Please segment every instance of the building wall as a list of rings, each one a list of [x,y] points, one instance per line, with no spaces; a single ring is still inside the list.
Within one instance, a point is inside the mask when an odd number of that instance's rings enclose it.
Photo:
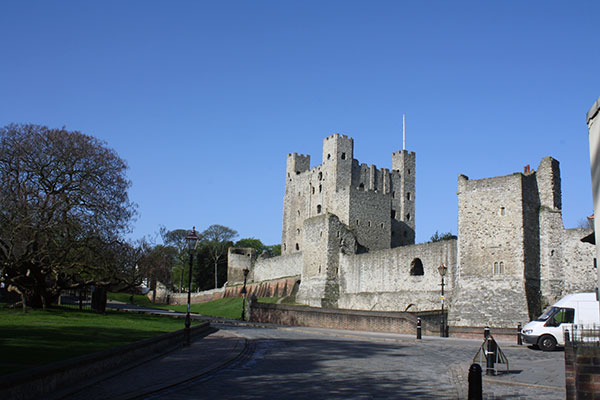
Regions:
[[[270,280],[294,276],[300,276],[302,271],[303,259],[303,252],[294,252],[296,253],[281,256],[266,258],[259,257],[256,261],[251,270],[251,280],[257,282]]]
[[[443,263],[448,269],[447,275],[445,279],[445,296],[447,300],[451,299],[454,283],[452,277],[456,268],[456,239],[441,242],[420,244],[370,252],[365,254],[341,255],[340,264],[340,297],[339,304],[341,308],[366,310],[401,311],[408,309],[412,311],[432,310],[441,308],[441,277],[437,268]],[[420,260],[423,275],[414,275],[410,272]]]
[[[253,266],[257,258],[256,250],[252,248],[234,248],[232,247],[228,249],[228,254],[227,283],[231,285],[232,284],[239,283],[244,281],[244,276],[243,272],[246,267],[249,271],[253,271]],[[249,273],[249,279],[252,273]]]
[[[516,321],[529,321],[524,278],[525,260],[524,241],[523,174],[517,173],[507,176],[474,180],[469,180],[465,175],[460,175],[458,181],[458,266],[455,291],[449,318],[456,326],[467,326],[487,325],[492,326],[509,326],[516,325]]]
[[[561,297],[568,293],[585,292],[594,292],[597,285],[597,268],[595,265],[595,246],[581,241],[581,238],[586,236],[592,233],[592,229],[568,229],[563,232],[562,249],[562,264],[564,265],[563,290],[560,296]]]

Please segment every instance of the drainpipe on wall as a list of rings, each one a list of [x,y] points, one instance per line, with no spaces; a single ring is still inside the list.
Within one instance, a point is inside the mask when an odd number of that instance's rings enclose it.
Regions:
[[[594,210],[594,228],[596,251],[596,260],[600,262],[600,173],[600,116],[599,112],[600,108],[600,97],[590,109],[587,114],[586,120],[588,127],[591,173]],[[597,299],[600,300],[600,268],[597,268],[598,278],[596,290]]]

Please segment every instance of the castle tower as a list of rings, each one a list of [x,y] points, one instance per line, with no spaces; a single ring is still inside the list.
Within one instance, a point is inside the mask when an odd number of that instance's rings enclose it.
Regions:
[[[541,161],[535,174],[540,203],[539,212],[539,273],[541,296],[541,309],[555,302],[565,294],[565,286],[564,277],[566,272],[563,261],[563,238],[562,234],[564,230],[562,219],[561,200],[561,183],[559,162],[551,157],[545,157]]]
[[[308,175],[306,172],[310,170],[310,156],[294,153],[287,155],[286,174],[286,187],[284,197],[282,231],[282,254],[290,254],[296,252],[301,251],[302,237],[302,228],[303,222],[308,216],[309,211],[308,206],[308,195],[307,191],[308,181]]]
[[[392,223],[391,228],[391,247],[414,244],[415,240],[415,193],[416,157],[414,152],[409,152],[405,150],[393,152],[392,159],[391,184],[390,190],[392,199],[391,214]]]
[[[528,310],[527,282],[524,278],[527,261],[524,220],[531,220],[528,209],[536,209],[536,196],[528,191],[528,177],[521,174],[512,174],[505,176],[472,180],[462,174],[458,178],[458,258],[457,283],[449,316],[451,323],[458,326],[477,326],[483,323],[491,327],[498,326],[515,326],[518,321],[525,322],[530,320]]]
[[[327,176],[328,183],[334,183],[327,187],[333,188],[337,191],[347,187],[351,184],[352,176],[353,148],[353,139],[337,133],[324,139],[323,144],[323,169]]]

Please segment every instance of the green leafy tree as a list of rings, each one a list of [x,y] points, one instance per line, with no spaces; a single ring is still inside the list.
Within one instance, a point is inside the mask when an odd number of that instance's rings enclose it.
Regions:
[[[135,206],[130,202],[127,192],[130,184],[125,175],[127,165],[115,152],[98,139],[78,132],[33,125],[8,125],[0,129],[0,279],[10,290],[19,294],[24,306],[44,307],[56,299],[62,289],[90,285],[107,286],[121,275],[122,236],[127,230],[135,212]]]
[[[272,256],[277,256],[281,255],[281,244],[273,245],[266,245],[262,243],[259,239],[251,238],[243,238],[236,242],[234,246],[242,248],[252,248],[256,250],[258,255],[265,252]]]
[[[429,242],[437,242],[447,240],[457,239],[457,236],[454,235],[450,232],[443,233],[439,233],[437,230],[430,238]]]
[[[281,254],[281,244],[278,244],[274,245],[269,245],[265,246],[266,251],[272,256],[280,256]]]
[[[256,250],[258,254],[259,254],[266,250],[266,246],[258,239],[252,238],[245,238],[238,240],[234,245],[235,247],[244,248],[252,248]]]

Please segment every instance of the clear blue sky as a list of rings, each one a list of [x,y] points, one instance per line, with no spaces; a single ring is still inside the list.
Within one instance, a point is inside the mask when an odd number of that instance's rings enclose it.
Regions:
[[[286,154],[292,152],[310,154],[313,167],[321,161],[322,138],[336,132],[354,137],[355,156],[360,162],[391,168],[391,152],[402,148],[402,113],[407,117],[407,149],[417,153],[416,225],[418,242],[426,241],[436,230],[457,233],[457,175],[462,173],[474,179],[520,172],[527,163],[536,170],[541,158],[550,154],[561,162],[564,222],[570,228],[592,212],[588,141],[585,114],[600,95],[598,36],[600,2],[596,1],[270,1],[5,1],[0,4],[0,127],[10,123],[32,123],[77,130],[104,140],[129,163],[130,196],[140,207],[131,238],[153,234],[162,224],[169,229],[226,225],[239,231],[240,237],[256,237],[268,244],[280,243]]]

